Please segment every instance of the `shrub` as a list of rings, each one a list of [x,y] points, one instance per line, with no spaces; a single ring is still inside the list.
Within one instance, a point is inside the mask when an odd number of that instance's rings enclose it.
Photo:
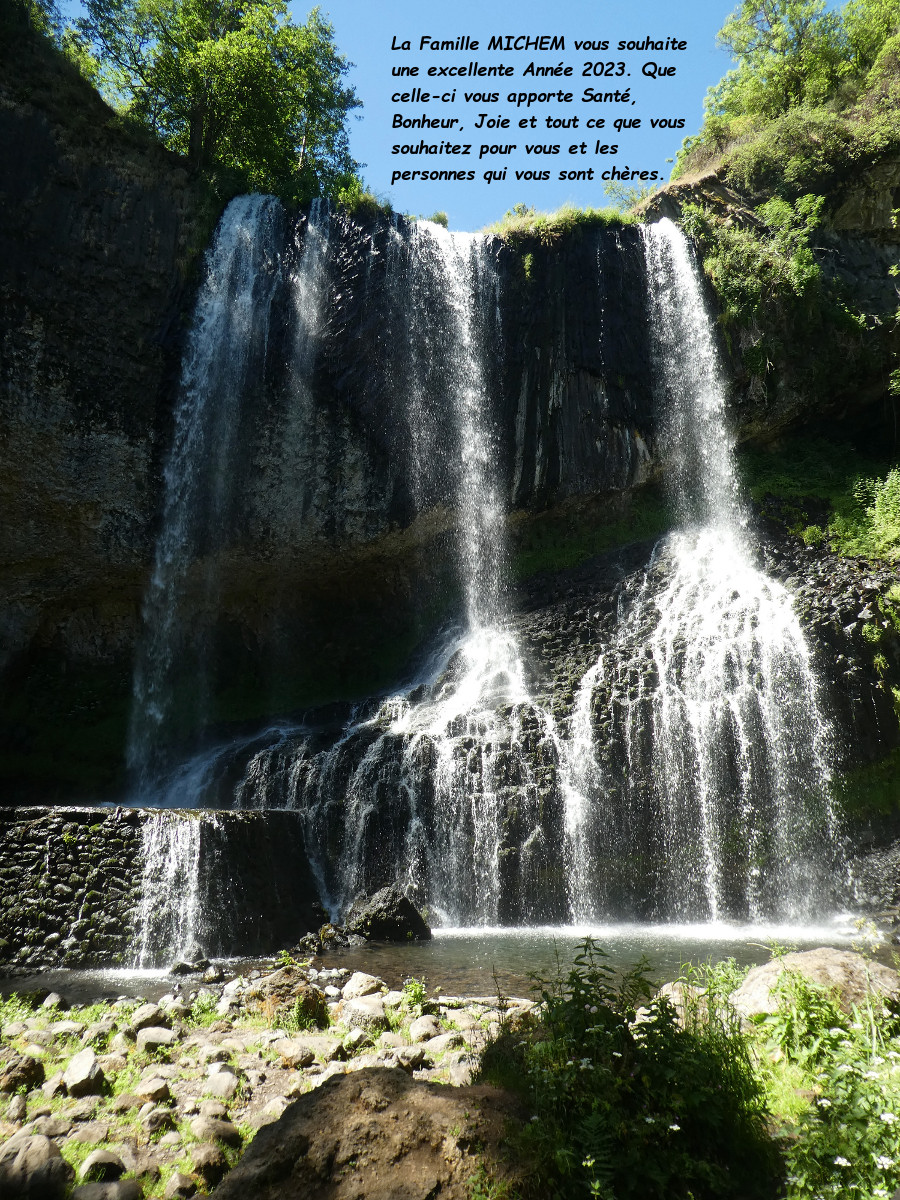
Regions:
[[[653,990],[641,963],[617,982],[602,950],[589,938],[581,946],[569,973],[537,982],[542,1005],[538,1030],[524,1041],[508,1035],[485,1054],[483,1075],[521,1091],[535,1114],[522,1135],[520,1150],[531,1158],[535,1195],[543,1198],[589,1196],[612,1200],[661,1198],[665,1200],[765,1196],[770,1194],[777,1155],[765,1132],[764,1096],[736,1021],[713,1006],[704,1006],[702,1018],[681,1027],[670,1004],[662,998],[639,1010],[636,1005]]]

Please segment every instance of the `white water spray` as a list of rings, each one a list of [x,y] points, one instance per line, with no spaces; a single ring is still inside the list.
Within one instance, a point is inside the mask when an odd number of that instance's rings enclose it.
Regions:
[[[697,269],[686,240],[674,224],[665,219],[645,230],[651,330],[665,418],[661,438],[668,464],[671,498],[683,527],[660,545],[646,576],[624,601],[614,645],[583,678],[576,701],[570,745],[567,805],[573,916],[581,921],[616,906],[616,884],[599,876],[589,857],[605,832],[620,860],[647,849],[657,857],[658,915],[680,918],[804,919],[822,912],[835,854],[835,832],[829,797],[832,733],[807,645],[787,590],[753,565],[726,417],[724,384]],[[593,724],[598,696],[615,715],[625,782],[601,767]]]

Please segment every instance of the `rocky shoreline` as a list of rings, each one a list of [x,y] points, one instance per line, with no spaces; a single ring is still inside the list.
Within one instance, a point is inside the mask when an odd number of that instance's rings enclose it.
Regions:
[[[284,956],[274,969],[230,977],[211,964],[202,975],[174,976],[172,989],[155,1004],[126,998],[71,1008],[60,994],[13,997],[4,1003],[0,1051],[0,1186],[3,1197],[71,1197],[75,1200],[164,1200],[207,1193],[225,1178],[257,1131],[280,1118],[291,1103],[338,1076],[357,1076],[382,1097],[375,1106],[402,1103],[404,1114],[422,1108],[421,1120],[403,1117],[410,1148],[398,1157],[413,1163],[419,1136],[432,1137],[435,1114],[464,1141],[473,1109],[470,1093],[473,1070],[489,1040],[528,1021],[533,1002],[524,999],[427,995],[422,984],[412,979],[399,991],[370,975],[339,968],[316,970]],[[514,1102],[507,1096],[489,1107],[498,1133]],[[454,1189],[461,1152],[447,1158],[447,1195]],[[360,1102],[361,1084],[340,1081],[347,1106]]]

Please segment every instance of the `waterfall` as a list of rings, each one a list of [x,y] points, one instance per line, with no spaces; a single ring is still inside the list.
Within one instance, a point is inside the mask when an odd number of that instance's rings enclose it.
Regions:
[[[275,198],[255,195],[232,199],[221,220],[206,259],[205,272],[186,345],[175,415],[173,443],[165,465],[162,522],[156,545],[153,569],[143,608],[143,635],[137,658],[127,752],[128,765],[138,792],[146,795],[165,763],[167,743],[190,727],[201,725],[207,701],[206,666],[209,655],[196,618],[215,606],[216,578],[212,562],[234,505],[242,403],[245,392],[263,373],[270,307],[279,275],[279,244],[284,212]]]
[[[491,413],[490,367],[497,342],[497,280],[486,239],[419,222],[407,233],[395,228],[389,245],[387,286],[398,318],[388,373],[406,396],[411,448],[412,490],[421,506],[437,497],[452,504],[457,541],[458,576],[463,602],[463,624],[451,630],[408,689],[355,713],[334,745],[318,751],[303,731],[284,735],[252,757],[235,793],[238,805],[292,807],[304,813],[308,844],[325,899],[335,917],[358,895],[399,875],[443,922],[495,924],[504,918],[504,894],[530,895],[536,908],[542,837],[542,767],[532,767],[536,745],[548,760],[554,756],[552,723],[531,701],[519,648],[508,624],[503,488]]]
[[[215,822],[215,816],[196,816],[163,812],[152,814],[143,826],[141,900],[136,920],[133,960],[139,968],[168,965],[178,957],[197,958],[198,949],[204,946],[208,932],[202,899],[200,859],[202,826],[207,821]]]
[[[665,449],[670,496],[681,527],[656,548],[649,569],[623,589],[614,643],[582,679],[576,700],[568,752],[567,811],[571,904],[576,920],[639,904],[641,889],[652,897],[641,915],[714,920],[733,917],[805,919],[826,907],[838,844],[829,798],[833,735],[810,654],[788,590],[755,567],[727,423],[724,382],[697,268],[685,238],[669,220],[644,230],[651,334],[663,419],[660,439]],[[619,747],[615,761],[603,739]]]

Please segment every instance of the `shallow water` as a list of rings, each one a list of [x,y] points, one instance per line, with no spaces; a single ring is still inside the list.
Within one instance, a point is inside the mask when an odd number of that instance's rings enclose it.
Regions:
[[[344,967],[376,974],[395,987],[410,975],[424,980],[430,992],[476,995],[529,995],[533,975],[545,977],[569,968],[579,945],[588,935],[606,952],[610,965],[622,972],[646,957],[649,977],[660,984],[677,976],[685,963],[699,963],[732,957],[744,967],[768,961],[772,943],[793,949],[811,949],[818,946],[850,948],[857,935],[851,916],[839,915],[816,926],[628,925],[566,927],[438,929],[431,943],[375,944],[318,955],[311,964],[318,968]],[[175,980],[160,970],[113,969],[109,970],[52,970],[16,978],[0,978],[0,994],[38,989],[58,991],[73,1003],[127,996],[154,1000],[171,989]],[[273,960],[240,959],[221,964],[231,974],[270,968]],[[202,986],[199,975],[179,979],[183,994]]]

